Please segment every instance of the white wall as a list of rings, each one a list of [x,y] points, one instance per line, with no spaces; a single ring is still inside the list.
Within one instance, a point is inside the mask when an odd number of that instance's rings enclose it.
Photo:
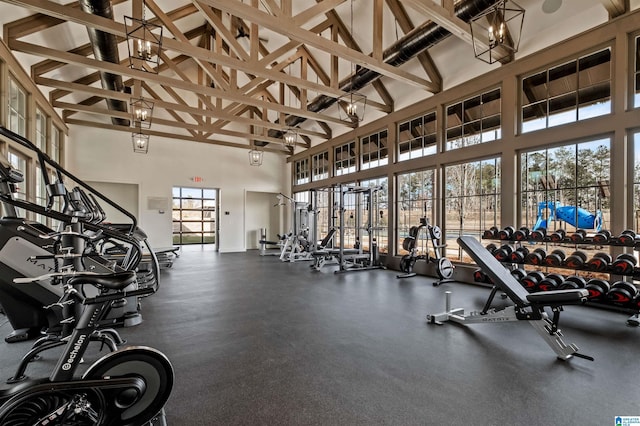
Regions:
[[[139,194],[137,184],[132,184],[105,182],[84,181],[90,186],[116,203],[121,207],[138,218],[139,206]],[[112,206],[105,203],[98,199],[99,204],[105,212],[109,222],[116,223],[127,223],[131,220],[125,215]]]
[[[172,245],[172,226],[170,209],[161,215],[157,210],[147,210],[147,197],[166,197],[170,202],[174,186],[219,188],[220,216],[219,251],[224,252],[246,251],[245,224],[245,191],[288,193],[290,186],[290,168],[283,155],[265,152],[262,167],[249,166],[248,150],[151,136],[149,154],[133,154],[130,133],[113,131],[71,125],[67,149],[67,168],[79,178],[90,181],[137,184],[139,189],[139,224],[146,232],[153,247],[164,247]],[[195,183],[190,179],[195,176],[203,177],[203,182]]]
[[[270,193],[247,191],[245,204],[246,206],[246,245],[247,249],[255,249],[259,248],[260,231],[261,227],[267,230],[266,239],[269,241],[277,241],[277,235],[283,233],[281,215],[283,211],[282,207],[273,205],[278,204],[277,193]]]

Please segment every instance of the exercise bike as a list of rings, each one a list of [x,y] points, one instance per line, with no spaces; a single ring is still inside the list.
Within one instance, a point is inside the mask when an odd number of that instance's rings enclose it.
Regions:
[[[453,275],[454,267],[451,261],[444,256],[443,249],[446,248],[446,244],[441,244],[442,232],[439,226],[430,224],[426,216],[426,203],[424,209],[424,215],[420,219],[420,225],[410,227],[409,235],[403,241],[402,248],[410,253],[403,255],[400,261],[400,269],[403,273],[396,276],[400,279],[412,277],[417,274],[412,270],[418,260],[424,260],[428,263],[431,262],[435,263],[435,269],[439,279],[433,286],[436,286],[442,283],[451,281]],[[420,256],[417,244],[423,230],[426,230],[428,238],[432,244],[433,257],[430,256],[428,248],[426,254]]]
[[[20,373],[13,377],[11,388],[0,390],[0,425],[7,426],[29,425],[38,426],[130,426],[151,425],[163,408],[170,395],[174,380],[174,370],[168,358],[156,349],[142,346],[134,346],[116,350],[105,355],[90,366],[80,378],[75,376],[92,336],[99,329],[99,320],[110,308],[112,302],[133,296],[138,297],[153,292],[148,288],[129,291],[123,290],[136,280],[133,270],[108,274],[97,274],[89,272],[71,272],[53,273],[31,278],[15,278],[16,283],[28,283],[56,278],[65,278],[64,298],[82,305],[83,309],[77,321],[53,370],[48,378],[30,379]],[[95,297],[83,297],[76,287],[91,284],[101,292]]]

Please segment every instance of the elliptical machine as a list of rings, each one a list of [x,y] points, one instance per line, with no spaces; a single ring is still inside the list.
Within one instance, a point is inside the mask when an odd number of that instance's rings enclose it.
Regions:
[[[451,261],[444,254],[442,250],[446,248],[446,244],[441,244],[442,232],[439,226],[430,224],[426,216],[427,207],[425,202],[423,209],[423,215],[418,226],[412,226],[409,231],[409,235],[404,239],[402,245],[404,250],[410,252],[402,256],[400,263],[400,269],[403,273],[396,276],[400,279],[412,277],[417,274],[412,270],[418,260],[422,260],[434,263],[437,276],[440,277],[438,281],[433,284],[436,286],[445,282],[451,281],[453,275],[454,267]],[[418,242],[421,238],[421,232],[426,231],[434,255],[430,257],[428,246],[426,254],[419,254]]]
[[[0,424],[4,426],[32,425],[41,426],[136,426],[158,424],[164,420],[163,408],[170,395],[174,380],[174,370],[166,356],[155,349],[140,346],[117,349],[112,333],[99,335],[103,322],[112,310],[128,298],[134,300],[155,293],[158,285],[138,288],[135,268],[141,256],[141,248],[133,238],[121,232],[85,219],[83,215],[73,215],[12,197],[16,185],[23,177],[0,157],[0,200],[7,216],[0,220],[0,257],[0,299],[9,319],[18,319],[24,323],[39,326],[56,310],[42,308],[40,300],[47,299],[52,307],[73,306],[75,315],[68,333],[59,338],[41,340],[22,360],[8,388],[0,390]],[[83,243],[105,238],[112,238],[132,244],[124,265],[130,270],[106,260],[93,250],[85,250]],[[24,373],[29,361],[42,351],[61,346],[65,346],[51,374],[46,378],[28,379]],[[103,339],[112,351],[91,365],[81,377],[75,376],[88,346],[97,337]],[[73,225],[56,233],[38,223],[19,218],[15,208],[20,208]],[[0,134],[38,153],[42,171],[48,163],[60,173],[62,169],[29,141],[0,126]],[[30,309],[37,305],[25,318],[19,318],[19,307]],[[56,242],[73,249],[59,252]],[[103,272],[100,265],[109,271]]]
[[[4,128],[0,128],[0,134],[36,153],[41,171],[54,170],[57,176],[56,182],[51,184],[48,172],[40,173],[48,194],[46,206],[13,197],[16,185],[23,181],[23,174],[13,168],[4,158],[0,158],[0,202],[3,208],[3,216],[0,220],[0,304],[14,330],[5,340],[11,342],[26,340],[39,335],[43,330],[54,328],[63,320],[62,312],[47,310],[43,308],[56,302],[61,297],[61,290],[47,281],[33,282],[27,285],[17,286],[12,282],[14,278],[32,277],[69,268],[106,274],[126,270],[136,270],[141,258],[141,241],[135,238],[136,220],[134,216],[63,169],[28,140]],[[104,325],[136,325],[142,321],[138,308],[138,299],[133,298],[113,309],[104,320]],[[130,218],[132,224],[118,229],[104,224],[105,215],[94,194]],[[53,219],[63,224],[60,232],[56,232],[42,224],[18,216],[18,208]],[[117,261],[106,258],[99,250],[111,240],[127,248],[126,255]],[[65,176],[78,185],[72,190],[67,190],[63,182]],[[154,280],[149,280],[148,286],[157,289],[158,268],[156,264]],[[88,235],[88,238],[69,238],[70,233]],[[137,280],[129,291],[139,285]]]

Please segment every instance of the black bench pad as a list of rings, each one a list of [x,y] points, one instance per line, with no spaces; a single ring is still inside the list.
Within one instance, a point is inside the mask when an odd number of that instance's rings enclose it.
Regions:
[[[529,294],[526,299],[533,304],[544,305],[563,304],[577,304],[585,302],[589,294],[588,290],[584,289],[575,289],[571,290],[555,290]]]

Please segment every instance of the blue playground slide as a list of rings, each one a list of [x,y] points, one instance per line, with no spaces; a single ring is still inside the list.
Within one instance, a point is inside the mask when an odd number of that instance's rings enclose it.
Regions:
[[[602,225],[602,215],[599,210],[594,214],[582,208],[574,206],[564,206],[560,203],[556,202],[540,202],[538,208],[537,220],[533,230],[541,228],[547,228],[547,220],[553,221],[557,220],[561,220],[577,228],[584,229],[594,229],[600,232]],[[548,209],[549,211],[547,219],[543,219],[543,212]],[[576,222],[577,215],[577,224]]]

